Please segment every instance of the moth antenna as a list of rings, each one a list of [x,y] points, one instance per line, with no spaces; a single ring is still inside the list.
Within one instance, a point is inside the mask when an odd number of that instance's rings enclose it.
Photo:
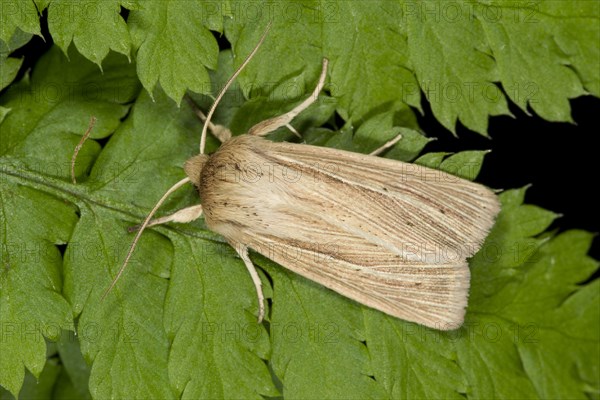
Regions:
[[[218,104],[230,86],[237,77],[250,61],[256,53],[264,41],[266,37],[269,32],[272,25],[272,21],[269,21],[265,30],[259,41],[251,52],[240,66],[228,80],[217,96],[206,117],[206,121],[204,124],[201,135],[200,148],[200,154],[204,154],[205,145],[208,126],[216,108]]]
[[[76,185],[75,168],[75,164],[78,154],[86,140],[88,139],[95,124],[97,120],[95,116],[91,116],[89,124],[87,129],[74,150],[74,152],[71,161],[71,175],[72,183]]]
[[[182,186],[190,181],[189,177],[186,177],[172,186],[172,187],[167,190],[153,208],[146,218],[142,224],[135,237],[130,247],[126,257],[122,266],[113,280],[111,284],[101,297],[101,302],[109,294],[114,287],[128,264],[131,257],[139,239],[141,235],[149,223],[151,219],[158,209],[162,204],[171,194]]]

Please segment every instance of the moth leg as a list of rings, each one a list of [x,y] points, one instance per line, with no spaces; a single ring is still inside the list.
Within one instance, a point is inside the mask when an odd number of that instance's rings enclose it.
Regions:
[[[208,128],[212,135],[214,136],[222,143],[228,140],[232,137],[231,131],[223,125],[215,124],[209,121],[208,124]],[[194,102],[189,96],[185,96],[188,102],[200,120],[205,124],[207,117]]]
[[[187,223],[197,219],[202,215],[202,205],[196,205],[194,206],[188,207],[177,211],[173,214],[154,219],[148,223],[147,227],[158,225],[170,222]],[[142,224],[128,228],[128,232],[133,232],[138,231]]]
[[[234,247],[244,262],[252,278],[257,293],[258,299],[259,308],[258,323],[261,323],[264,317],[265,310],[264,307],[264,295],[262,289],[262,283],[255,267],[249,257],[248,252],[248,247],[243,245],[234,245]]]
[[[302,139],[302,137],[294,127],[290,124],[286,124],[285,126],[296,136],[301,139]]]
[[[253,126],[248,132],[248,134],[259,136],[264,136],[282,126],[286,126],[301,112],[316,101],[319,93],[323,88],[325,81],[327,72],[328,60],[324,57],[322,64],[322,70],[317,85],[310,96],[300,104],[290,111],[282,115],[265,120]]]
[[[376,156],[380,154],[389,148],[393,146],[402,138],[402,134],[399,134],[393,138],[377,149],[368,154],[374,156]]]

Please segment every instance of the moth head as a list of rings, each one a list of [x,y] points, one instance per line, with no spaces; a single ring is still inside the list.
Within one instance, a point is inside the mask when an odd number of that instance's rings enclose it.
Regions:
[[[200,179],[202,171],[205,165],[209,158],[209,156],[205,154],[199,154],[187,160],[184,165],[184,170],[186,174],[194,185],[198,187],[200,183]]]

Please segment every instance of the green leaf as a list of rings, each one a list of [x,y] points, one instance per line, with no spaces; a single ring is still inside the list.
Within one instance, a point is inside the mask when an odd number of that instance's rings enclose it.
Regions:
[[[128,21],[135,49],[137,50],[138,76],[146,90],[153,93],[158,82],[166,94],[179,104],[186,90],[190,90],[199,93],[210,93],[211,85],[206,68],[216,69],[218,49],[216,41],[208,29],[222,31],[221,20],[209,12],[211,5],[205,5],[200,1],[177,2],[173,1],[152,0],[144,2],[143,9],[131,11]]]
[[[97,116],[98,121],[91,134],[92,139],[106,138],[118,125],[122,116],[128,111],[128,107],[122,104],[131,100],[139,90],[139,85],[133,73],[133,66],[123,63],[123,57],[114,54],[105,61],[105,71],[101,76],[94,64],[88,63],[75,51],[70,52],[70,63],[57,48],[53,47],[37,64],[30,81],[24,80],[12,86],[3,98],[2,105],[12,109],[2,124],[4,130],[16,132],[0,141],[0,154],[7,156],[20,157],[28,168],[42,170],[51,175],[65,177],[70,176],[70,161],[75,147],[86,130],[91,115]],[[100,149],[94,141],[89,141],[83,148],[78,163],[78,175],[89,168]],[[26,103],[30,108],[21,106]]]
[[[0,40],[8,43],[18,29],[24,32],[41,36],[37,9],[33,1],[7,0],[2,2],[2,8],[0,12]]]
[[[322,398],[326,399],[345,398],[350,399],[385,398],[385,393],[373,378],[373,368],[369,359],[368,348],[364,343],[363,322],[360,317],[360,307],[356,304],[324,290],[321,286],[287,271],[261,258],[260,265],[265,267],[274,280],[274,303],[271,324],[271,338],[273,345],[271,362],[274,371],[283,384],[285,394],[294,398]],[[321,382],[318,386],[313,383]]]
[[[435,0],[424,3],[379,1],[369,2],[303,2],[288,6],[276,5],[268,12],[259,13],[253,2],[235,2],[224,33],[232,43],[238,66],[255,45],[269,15],[276,15],[270,34],[257,57],[240,77],[243,87],[251,86],[253,82],[269,82],[277,84],[294,74],[299,86],[317,74],[321,57],[331,60],[329,89],[338,100],[338,113],[345,119],[359,123],[380,112],[400,109],[408,104],[420,110],[420,91],[424,92],[438,121],[454,133],[457,120],[470,129],[486,135],[489,115],[509,115],[506,96],[526,112],[530,106],[541,117],[553,121],[571,121],[569,99],[589,93],[600,96],[600,51],[597,45],[600,35],[600,4],[592,1],[525,3],[516,5],[510,2],[475,3]],[[280,64],[276,70],[271,70],[272,57],[288,61]],[[246,32],[251,15],[253,32]]]
[[[483,134],[487,132],[487,115],[509,115],[505,97],[494,83],[497,79],[496,67],[493,57],[485,52],[487,47],[486,38],[478,19],[473,14],[471,22],[466,14],[457,20],[443,17],[447,6],[443,1],[435,1],[428,4],[429,12],[423,7],[416,6],[416,14],[408,13],[404,16],[407,24],[408,47],[412,50],[410,54],[410,61],[414,68],[421,88],[424,92],[437,119],[448,129],[455,133],[457,119],[470,129]],[[456,6],[460,12],[465,12],[462,4]]]
[[[450,156],[444,159],[439,166],[440,169],[459,177],[470,180],[474,180],[477,176],[481,168],[483,162],[483,158],[489,151],[464,151]]]
[[[57,396],[104,398],[442,398],[597,398],[600,391],[599,305],[598,262],[586,256],[593,236],[583,231],[545,232],[558,215],[524,203],[525,189],[502,192],[502,212],[480,252],[470,259],[471,291],[465,326],[454,332],[440,332],[402,321],[364,307],[284,269],[258,254],[250,254],[259,269],[270,307],[265,324],[256,324],[257,298],[244,264],[223,238],[207,230],[203,219],[187,224],[169,224],[146,230],[123,277],[102,302],[101,297],[118,271],[133,238],[126,228],[139,223],[169,187],[184,177],[183,162],[197,152],[201,125],[188,104],[174,104],[194,82],[207,85],[197,92],[214,94],[255,44],[267,19],[244,23],[257,3],[206,4],[192,11],[192,3],[143,3],[143,9],[127,4],[136,65],[111,51],[102,61],[103,71],[71,47],[68,56],[53,46],[20,81],[9,85],[0,98],[0,241],[2,248],[0,269],[0,385],[15,395],[38,379]],[[401,17],[420,5],[386,3],[334,2],[292,4],[274,23],[272,31],[229,99],[218,109],[215,121],[242,131],[265,116],[285,111],[313,89],[322,55],[331,57],[329,94],[293,122],[308,143],[368,153],[399,133],[404,136],[385,156],[407,161],[417,158],[426,144],[408,104],[418,105],[418,67],[411,65],[415,53]],[[461,71],[496,84],[501,75],[488,40],[467,33],[464,40],[486,41],[477,52],[464,43],[438,53],[422,50],[433,57],[443,55],[460,64],[461,54],[477,64]],[[416,162],[474,179],[486,152],[468,150],[448,157],[448,153],[424,154]],[[199,202],[193,186],[178,190],[159,210],[160,216]],[[99,119],[77,160],[78,185],[70,183],[70,164],[73,151],[93,114]],[[467,102],[460,107],[442,105],[479,126],[487,119],[487,105]],[[206,28],[221,31],[220,13],[230,15],[224,31],[234,47],[216,57],[215,40]],[[457,40],[454,26],[439,26],[427,20],[423,32],[450,32],[441,41]],[[596,75],[592,68],[572,67],[583,84],[593,86]],[[381,28],[352,35],[365,13]],[[589,65],[593,49],[563,59]],[[219,67],[210,83],[204,67]],[[405,82],[414,93],[401,100]],[[58,358],[62,367],[45,379]],[[140,88],[135,71],[154,98]],[[197,96],[204,110],[211,98]],[[551,68],[540,73],[562,74],[562,69]],[[483,16],[470,23],[483,26]],[[592,32],[591,24],[574,17]],[[563,34],[555,43],[569,43]],[[79,344],[69,340],[76,331]],[[282,141],[289,132],[274,135]],[[273,12],[284,10],[276,3]]]
[[[0,344],[0,384],[15,394],[19,392],[27,369],[38,378],[46,361],[46,346],[43,338],[56,339],[62,329],[74,329],[69,304],[61,295],[63,282],[61,274],[62,260],[58,246],[67,244],[77,219],[74,207],[53,195],[36,190],[28,185],[14,185],[13,181],[20,171],[19,167],[9,170],[2,164],[2,191],[0,195],[0,237],[1,253],[0,290],[0,323],[4,336]]]
[[[55,384],[62,370],[56,359],[49,359],[39,376],[37,378],[28,373],[25,378],[25,381],[19,393],[18,399],[40,399],[51,398]],[[16,397],[14,396],[0,387],[0,399],[12,400]]]
[[[1,90],[10,84],[16,76],[21,66],[23,61],[22,59],[8,58],[0,58],[0,90]]]
[[[588,83],[598,96],[599,73],[595,71],[590,74],[591,59],[598,50],[573,51],[572,46],[574,33],[581,42],[576,46],[580,49],[589,46],[593,48],[600,34],[598,19],[600,7],[593,2],[577,1],[573,8],[566,8],[557,2],[535,3],[516,9],[500,8],[503,12],[501,16],[493,20],[483,18],[482,26],[497,64],[499,77],[506,92],[512,101],[526,112],[528,104],[539,116],[551,121],[571,121],[569,100],[587,93],[581,82]],[[582,68],[582,77],[578,76],[576,71]]]
[[[408,68],[408,49],[401,45],[407,39],[395,27],[397,22],[393,13],[386,12],[383,8],[389,6],[399,10],[401,6],[388,2],[375,4],[360,2],[333,2],[327,3],[308,2],[292,4],[286,7],[281,4],[275,5],[272,11],[283,18],[275,18],[269,36],[261,48],[259,54],[241,75],[240,80],[242,87],[252,87],[253,82],[269,82],[276,85],[292,76],[294,87],[309,87],[319,73],[322,57],[331,59],[329,74],[331,81],[329,88],[333,96],[338,99],[338,111],[345,120],[361,121],[369,114],[391,110],[396,111],[405,107],[404,103],[420,108],[420,93],[414,76]],[[252,32],[248,32],[248,20],[255,5],[251,2],[237,2],[233,10],[234,18],[227,20],[225,32],[228,39],[232,42],[237,66],[256,44],[267,21],[268,12],[257,14],[263,18],[252,22]],[[287,61],[274,70],[270,68],[272,57]],[[370,29],[373,20],[391,29]],[[400,43],[394,49],[386,43]],[[365,84],[368,76],[369,85]]]
[[[413,324],[403,323],[371,310],[363,311],[366,333],[366,342],[369,349],[370,358],[375,370],[373,375],[389,398],[438,398],[461,399],[467,385],[462,366],[457,363],[455,341],[443,334],[429,330],[425,330]]]
[[[28,132],[14,128],[24,110],[35,104],[33,97],[27,97],[3,123],[3,138],[16,145],[6,147],[3,172],[13,179],[37,182],[44,191],[66,195],[77,206],[79,217],[76,226],[69,228],[69,242],[64,257],[64,295],[78,319],[78,330],[83,355],[93,366],[89,384],[92,395],[97,398],[143,396],[177,397],[183,392],[232,396],[244,388],[225,381],[237,368],[237,359],[255,363],[247,375],[248,394],[276,395],[267,369],[259,356],[266,358],[269,347],[268,337],[264,333],[259,341],[252,337],[236,341],[232,348],[219,333],[214,339],[215,346],[205,346],[200,336],[198,350],[206,351],[205,355],[196,352],[197,363],[204,363],[210,354],[216,365],[205,378],[195,375],[189,379],[189,340],[196,337],[198,326],[221,328],[218,317],[224,313],[230,316],[232,326],[257,326],[252,312],[256,306],[252,284],[247,279],[243,264],[231,255],[226,256],[235,264],[225,271],[211,269],[211,259],[204,272],[215,273],[224,286],[217,297],[204,298],[200,304],[190,301],[188,287],[190,270],[169,269],[172,257],[178,265],[192,267],[191,254],[184,251],[187,245],[176,233],[172,240],[179,243],[180,252],[174,256],[171,241],[158,234],[143,235],[128,275],[102,303],[100,297],[109,284],[124,255],[129,237],[126,231],[172,182],[181,179],[183,161],[197,149],[198,135],[187,134],[199,131],[200,125],[189,108],[178,109],[162,95],[153,102],[144,95],[139,97],[127,120],[122,123],[98,158],[94,159],[89,178],[80,185],[71,186],[66,172],[53,179],[51,171],[42,172],[28,167],[38,162],[38,155],[31,152],[21,156],[23,163],[13,166],[15,147],[44,130],[46,143],[52,143],[67,123],[44,126],[36,123]],[[44,77],[52,82],[52,71],[65,68],[62,53],[51,50],[39,63],[49,73]],[[91,65],[80,57],[72,56],[69,65],[71,76],[85,75],[93,81],[100,73],[85,73]],[[123,58],[101,76],[113,75],[112,84],[127,84],[129,77]],[[53,151],[45,155],[47,163],[68,164],[74,147],[69,147],[67,152]],[[214,244],[195,240],[191,247],[201,259]],[[194,190],[189,187],[186,196],[167,203],[166,209],[194,201]],[[32,91],[24,81],[22,92],[7,93],[8,104]],[[210,309],[209,318],[193,323],[189,312],[202,317],[196,310]],[[97,119],[119,117],[122,109],[108,102],[113,115],[103,115]],[[167,278],[172,273],[176,291],[170,291],[165,305]],[[229,358],[211,354],[217,345],[231,354]],[[163,320],[162,306],[173,307],[169,321]],[[245,287],[246,297],[231,297],[230,292]],[[74,92],[86,86],[88,80],[73,83]],[[36,81],[34,70],[32,85],[45,86],[46,80]],[[44,119],[56,112],[55,108],[46,108]],[[6,384],[3,379],[2,384],[17,393],[19,386]],[[230,272],[235,266],[240,279],[234,280]],[[47,211],[61,219],[60,214],[48,206]],[[161,173],[161,180],[151,177],[157,170]],[[23,237],[19,232],[9,232],[11,237]],[[37,349],[43,367],[44,352]],[[205,232],[204,237],[214,239],[216,235]],[[230,300],[230,310],[225,307],[225,300]],[[36,106],[42,115],[44,104]],[[52,228],[55,223],[49,222],[44,225]],[[2,372],[16,369],[3,367]],[[201,281],[210,281],[207,274]],[[1,305],[12,306],[8,300]],[[257,387],[260,375],[263,382]],[[5,136],[6,131],[16,135]],[[88,117],[79,115],[84,122]],[[172,348],[171,358],[166,357]],[[100,101],[99,106],[108,107]]]
[[[56,391],[61,393],[56,393],[56,397],[61,398],[69,397],[83,399],[90,399],[91,395],[89,392],[88,383],[90,375],[90,368],[86,363],[81,352],[79,338],[71,331],[63,331],[57,345],[57,349],[64,367],[57,383]]]
[[[18,28],[11,37],[9,41],[7,42],[0,40],[0,58],[6,58],[12,52],[20,48],[30,41],[33,35],[29,33],[24,32]]]
[[[268,86],[278,86],[285,82],[296,90],[305,88],[318,72],[321,59],[325,56],[331,60],[328,88],[337,101],[337,112],[346,120],[359,124],[377,114],[405,110],[407,105],[421,110],[421,90],[430,103],[435,117],[453,133],[458,122],[486,136],[489,115],[509,115],[507,97],[526,112],[532,110],[547,120],[571,122],[569,99],[590,93],[600,97],[600,50],[596,44],[600,37],[600,5],[593,1],[511,3],[496,1],[483,4],[434,0],[422,4],[409,1],[337,2],[302,1],[291,4],[258,5],[254,2],[148,1],[141,3],[123,0],[80,2],[73,0],[37,1],[37,10],[32,2],[6,1],[3,5],[1,40],[7,41],[18,28],[25,32],[40,34],[36,13],[49,5],[48,18],[50,31],[56,43],[66,52],[72,40],[83,55],[100,66],[109,49],[135,57],[140,81],[151,94],[158,85],[178,104],[186,90],[206,94],[212,90],[206,68],[217,69],[217,44],[209,30],[223,32],[225,19],[225,35],[232,45],[237,67],[256,44],[269,19],[273,22],[272,29],[259,54],[240,76],[243,93],[249,97],[256,82],[269,82]],[[120,8],[130,10],[127,25],[119,14]],[[289,100],[289,94],[280,91],[273,100]],[[284,61],[271,68],[273,57]],[[381,29],[370,29],[375,24]]]
[[[206,240],[175,239],[176,250],[169,291],[165,306],[165,327],[172,342],[169,360],[169,377],[178,394],[191,398],[254,398],[259,399],[263,396],[274,396],[278,394],[272,383],[268,370],[262,359],[267,359],[270,351],[269,337],[264,327],[256,323],[255,311],[258,307],[253,285],[247,278],[247,273],[231,249]]]
[[[452,154],[445,152],[428,153],[421,156],[415,160],[415,163],[426,167],[439,169],[464,179],[473,180],[477,177],[482,165],[484,156],[490,151],[464,151],[456,154]]]
[[[0,123],[2,123],[10,111],[10,108],[1,107],[0,105]]]
[[[125,250],[123,245],[127,239],[125,223],[115,223],[114,216],[103,207],[87,206],[81,208],[81,217],[72,235],[72,245],[67,248],[65,267],[65,296],[73,306],[73,312],[80,315],[78,328],[83,356],[93,365],[89,385],[93,398],[126,398],[136,393],[141,397],[156,396],[162,398],[172,398],[174,394],[168,383],[167,366],[167,353],[168,341],[163,329],[160,309],[167,287],[165,280],[164,266],[169,260],[170,243],[164,238],[151,235],[141,242],[137,256],[147,257],[142,269],[139,263],[133,263],[132,272],[111,295],[101,302],[101,293],[110,280],[109,271],[115,267]],[[122,290],[126,290],[128,295],[123,297]]]
[[[430,152],[432,153],[427,153],[421,156],[415,160],[415,163],[424,166],[431,168],[438,168],[446,156],[450,154],[446,152]]]
[[[32,35],[24,32],[19,29],[17,29],[7,43],[1,40],[0,41],[0,90],[2,90],[12,82],[16,76],[22,64],[23,59],[10,58],[9,55],[12,51],[21,47],[31,39]]]
[[[125,22],[119,14],[122,7],[128,7],[130,1],[114,0],[95,0],[83,2],[71,0],[53,0],[48,10],[48,26],[55,43],[67,54],[72,41],[81,54],[101,67],[102,61],[108,54],[110,49],[130,57],[131,38]]]

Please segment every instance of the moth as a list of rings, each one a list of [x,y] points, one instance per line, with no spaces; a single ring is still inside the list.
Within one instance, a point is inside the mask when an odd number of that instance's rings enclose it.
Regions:
[[[265,38],[267,31],[257,45],[225,85],[207,115],[199,114],[204,121],[199,154],[188,160],[184,167],[187,177],[178,182],[165,193],[140,226],[125,261],[105,295],[112,289],[125,268],[145,227],[170,222],[187,223],[203,215],[208,228],[224,237],[235,249],[245,264],[255,285],[258,299],[258,322],[264,318],[264,299],[260,278],[249,256],[250,248],[292,271],[360,303],[398,318],[442,330],[456,329],[462,325],[468,298],[470,275],[467,259],[479,249],[492,226],[499,209],[498,197],[486,187],[437,170],[375,156],[401,139],[396,138],[369,155],[302,144],[272,142],[262,137],[285,125],[293,130],[289,122],[315,101],[325,83],[328,61],[324,59],[319,80],[311,96],[287,113],[261,122],[241,136],[233,137],[228,129],[210,122],[216,106],[229,86],[254,55]],[[200,203],[152,221],[153,215],[168,196],[182,186],[190,182],[198,189]],[[221,147],[212,154],[203,154],[208,128],[222,141]]]

